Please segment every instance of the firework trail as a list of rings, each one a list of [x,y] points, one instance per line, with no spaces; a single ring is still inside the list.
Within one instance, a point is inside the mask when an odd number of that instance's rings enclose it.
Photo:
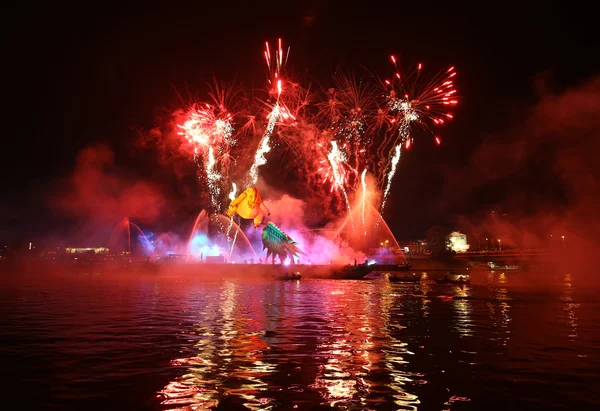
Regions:
[[[385,84],[390,89],[387,98],[387,107],[391,126],[377,152],[383,159],[388,147],[394,147],[392,156],[389,161],[390,167],[384,178],[386,180],[381,209],[385,206],[386,201],[400,156],[402,145],[409,149],[413,140],[411,132],[414,125],[433,135],[432,127],[445,124],[445,119],[453,119],[452,114],[448,110],[449,106],[453,106],[458,103],[452,79],[456,74],[453,66],[439,73],[429,80],[424,80],[421,74],[423,66],[420,62],[415,71],[408,75],[402,75],[398,68],[396,58],[392,55],[390,58],[396,70],[394,81],[386,80]],[[442,143],[440,138],[434,135],[434,140],[438,146]]]
[[[365,168],[362,173],[361,175],[362,195],[362,214],[361,212],[362,219],[362,223],[364,231],[364,235],[366,236],[367,234],[367,230],[365,220],[366,197],[367,191],[367,187],[365,178],[366,176],[367,169]]]
[[[384,209],[389,192],[391,187],[391,183],[396,171],[397,165],[399,161],[401,154],[401,145],[397,145],[394,149],[394,153],[391,159],[391,165],[389,173],[387,175],[387,183],[383,195],[383,199],[381,207],[381,212]]]
[[[284,58],[281,37],[278,41],[278,49],[272,57],[268,41],[265,43],[266,47],[264,53],[267,65],[271,75],[269,81],[271,88],[271,94],[276,94],[276,101],[267,117],[268,121],[267,126],[260,141],[254,157],[254,161],[249,171],[247,179],[248,185],[255,185],[258,179],[258,168],[267,162],[265,154],[269,152],[271,148],[269,144],[271,136],[277,123],[282,117],[282,112],[289,115],[289,110],[281,108],[280,99],[283,87],[281,75],[281,71],[284,65]],[[287,63],[287,55],[285,61]]]
[[[341,167],[341,163],[346,159],[344,154],[338,148],[337,141],[331,141],[332,148],[330,152],[327,157],[331,166],[333,176],[334,184],[332,187],[338,188],[342,193],[345,200],[347,209],[352,220],[352,226],[354,231],[354,224],[351,211],[350,203],[347,192],[344,185],[345,181],[345,176],[339,171]]]
[[[324,88],[322,93],[311,93],[310,87],[304,88],[281,74],[289,57],[289,47],[285,54],[280,40],[272,50],[269,43],[265,43],[264,56],[268,71],[268,99],[264,101],[237,99],[234,88],[215,85],[208,93],[214,104],[194,104],[188,109],[184,120],[178,124],[178,131],[193,148],[195,161],[206,186],[212,209],[216,212],[227,195],[233,197],[238,189],[232,179],[238,178],[249,187],[258,183],[260,167],[267,164],[267,154],[273,155],[293,152],[293,158],[280,161],[289,169],[300,170],[307,183],[316,193],[315,184],[331,184],[330,193],[343,198],[343,202],[332,202],[336,207],[343,206],[352,216],[350,201],[352,194],[362,188],[362,223],[366,233],[365,211],[367,198],[366,171],[371,170],[376,181],[375,187],[382,193],[380,211],[385,208],[403,150],[408,150],[420,135],[432,135],[436,145],[441,145],[441,138],[433,132],[435,127],[443,125],[454,116],[448,111],[458,103],[453,82],[455,74],[454,66],[431,77],[424,75],[422,63],[407,74],[400,70],[395,57],[390,56],[394,69],[394,76],[378,85],[372,82],[372,74],[365,82],[349,74],[335,74],[332,79],[334,87]],[[234,222],[233,218],[226,228],[232,251],[238,232],[231,234]],[[250,148],[247,141],[258,141],[257,146]],[[283,151],[272,149],[281,147],[279,142],[284,142]],[[248,148],[253,151],[253,155],[246,156]],[[242,163],[243,158],[249,158],[248,163]],[[242,135],[254,138],[245,140]],[[278,137],[274,144],[274,132]],[[265,111],[259,115],[258,108]],[[227,107],[236,109],[232,113]]]
[[[372,117],[373,117],[377,94],[375,89],[365,82],[357,79],[349,74],[339,74],[334,78],[339,91],[339,98],[341,102],[341,117],[334,123],[332,128],[335,130],[335,137],[349,146],[350,155],[349,161],[354,169],[359,169],[365,161],[365,153],[372,144],[373,133],[369,132],[372,127],[369,123]]]
[[[214,106],[207,104],[190,108],[183,123],[177,127],[181,130],[177,133],[183,136],[194,148],[194,158],[199,169],[204,171],[212,205],[213,211],[219,210],[219,197],[221,190],[220,183],[223,178],[219,167],[220,163],[217,156],[228,158],[230,149],[236,142],[232,139],[233,129],[231,122],[231,115],[227,113],[217,114]]]
[[[343,156],[338,163],[342,165],[337,171],[344,176],[344,186],[346,190],[352,189],[358,182],[358,174],[356,170],[364,166],[367,153],[372,141],[369,122],[375,107],[376,89],[348,74],[337,72],[333,79],[335,87],[330,88],[324,93],[326,100],[315,104],[319,111],[310,120],[323,130],[322,136],[327,138],[329,142],[336,141]],[[333,186],[337,186],[333,180],[331,168],[328,163],[326,154],[320,162],[323,166],[317,171],[323,171]]]
[[[219,183],[222,177],[214,168],[216,163],[214,155],[214,150],[212,146],[209,146],[208,151],[208,158],[206,162],[206,172],[208,184],[209,191],[211,196],[211,203],[215,209],[218,205],[218,200],[220,192],[220,188]]]
[[[230,245],[230,255],[232,254],[235,243],[237,238],[238,230],[236,230],[233,239],[231,239],[230,234],[234,221],[234,215],[230,216],[230,220],[227,228],[226,235],[227,240]],[[233,201],[236,197],[237,187],[235,183],[232,183],[232,190],[228,196],[231,201]]]
[[[258,179],[258,168],[267,162],[265,155],[267,153],[271,150],[269,143],[272,134],[277,121],[279,120],[280,114],[280,109],[279,102],[276,102],[272,110],[269,114],[269,120],[264,133],[260,141],[259,146],[255,154],[254,160],[248,174],[248,179],[247,186],[255,185]]]
[[[346,191],[346,187],[349,182],[350,176],[352,174],[357,174],[357,171],[348,165],[348,157],[346,153],[347,145],[346,143],[340,148],[336,140],[330,140],[329,142],[332,147],[330,151],[325,153],[324,158],[319,162],[321,166],[317,169],[317,173],[324,174],[323,183],[329,182],[331,185],[331,193],[335,190]],[[316,143],[320,148],[325,149],[325,147],[320,143]]]

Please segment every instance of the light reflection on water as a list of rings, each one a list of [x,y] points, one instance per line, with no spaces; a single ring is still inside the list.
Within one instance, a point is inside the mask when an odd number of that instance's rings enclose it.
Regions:
[[[491,339],[495,341],[501,346],[506,347],[508,342],[510,339],[510,331],[509,324],[511,320],[510,315],[510,306],[511,298],[508,291],[507,284],[507,277],[505,273],[499,273],[497,276],[497,283],[489,285],[490,295],[490,299],[487,303],[489,310],[490,323],[492,326],[492,332]]]
[[[100,409],[303,409],[398,409],[411,410],[527,408],[534,403],[545,408],[597,405],[591,377],[598,377],[598,298],[583,293],[569,273],[556,287],[542,290],[512,285],[513,273],[481,273],[470,286],[334,280],[304,280],[291,282],[231,278],[215,280],[173,275],[138,275],[120,279],[108,275],[70,277],[48,281],[21,281],[2,285],[0,344],[5,373],[15,386],[28,385],[47,387],[29,404],[60,408],[89,408],[92,403]],[[578,384],[560,382],[566,376]]]
[[[461,337],[468,337],[472,335],[471,304],[471,287],[466,285],[462,285],[458,286],[452,286],[454,299],[453,300],[454,309],[456,314],[455,327],[456,330]]]
[[[568,336],[571,342],[574,342],[578,335],[577,330],[577,318],[576,311],[580,304],[574,301],[573,296],[575,289],[573,285],[572,275],[569,273],[564,276],[564,292],[560,299],[565,303],[563,315],[560,317],[564,318],[567,324],[568,332]]]

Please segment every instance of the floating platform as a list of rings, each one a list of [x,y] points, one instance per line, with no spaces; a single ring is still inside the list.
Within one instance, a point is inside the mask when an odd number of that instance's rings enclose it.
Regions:
[[[128,273],[143,274],[156,274],[183,275],[220,278],[228,277],[247,278],[273,278],[291,273],[297,273],[303,278],[342,279],[369,279],[369,277],[379,277],[384,274],[394,280],[402,281],[401,277],[411,278],[409,265],[384,264],[356,265],[326,264],[288,264],[216,263],[175,261],[166,259],[157,261],[96,261],[78,262],[66,261],[53,263],[39,262],[32,264],[40,269],[47,272],[78,273],[117,273],[124,276]]]
[[[410,265],[380,264],[361,265],[309,264],[291,264],[287,265],[277,264],[228,264],[165,262],[140,262],[131,264],[131,270],[137,272],[159,272],[195,275],[204,275],[232,277],[261,277],[270,278],[283,275],[287,273],[297,273],[303,278],[365,279],[371,273],[391,273],[393,277],[395,273],[406,272],[410,269]]]

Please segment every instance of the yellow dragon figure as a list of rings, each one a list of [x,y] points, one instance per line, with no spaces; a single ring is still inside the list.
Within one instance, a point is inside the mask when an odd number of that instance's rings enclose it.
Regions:
[[[229,217],[236,213],[242,218],[247,219],[253,219],[255,228],[257,228],[262,222],[265,215],[270,215],[270,212],[264,203],[257,188],[255,187],[249,187],[230,203],[228,209],[227,213]]]

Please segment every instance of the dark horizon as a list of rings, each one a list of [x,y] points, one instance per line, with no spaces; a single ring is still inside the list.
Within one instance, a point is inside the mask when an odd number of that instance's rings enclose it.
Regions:
[[[173,10],[155,16],[121,17],[70,18],[60,10],[40,10],[15,26],[9,45],[9,129],[2,160],[4,195],[0,208],[0,241],[9,242],[22,239],[80,235],[89,220],[60,205],[59,198],[70,198],[69,183],[77,170],[77,158],[89,148],[105,147],[115,155],[106,164],[120,191],[140,182],[152,182],[158,212],[131,219],[152,230],[183,231],[203,206],[196,181],[193,160],[177,169],[160,168],[157,151],[139,146],[139,132],[153,129],[160,115],[181,107],[180,95],[206,100],[205,85],[214,75],[222,81],[238,80],[249,88],[264,88],[263,44],[281,37],[291,48],[289,65],[301,83],[305,77],[325,88],[338,67],[360,73],[365,67],[383,77],[392,72],[388,55],[400,55],[408,65],[422,62],[434,71],[456,65],[458,89],[461,99],[452,122],[439,131],[444,141],[439,148],[427,137],[418,136],[412,149],[402,157],[384,216],[398,239],[422,239],[429,227],[436,225],[467,231],[490,225],[490,211],[509,214],[512,237],[544,236],[555,229],[586,239],[598,239],[589,219],[598,200],[598,166],[592,157],[598,142],[599,77],[593,51],[592,27],[576,11],[532,8],[481,9],[439,8],[427,11],[415,5],[371,11],[354,9],[343,3],[328,2],[318,6],[314,3],[258,9],[251,6]],[[574,29],[563,29],[574,16],[582,20]],[[100,218],[102,224],[117,224],[122,217]],[[279,189],[276,177],[265,176],[267,184]],[[521,227],[527,235],[514,235],[514,227]],[[112,193],[116,202],[122,193]]]

